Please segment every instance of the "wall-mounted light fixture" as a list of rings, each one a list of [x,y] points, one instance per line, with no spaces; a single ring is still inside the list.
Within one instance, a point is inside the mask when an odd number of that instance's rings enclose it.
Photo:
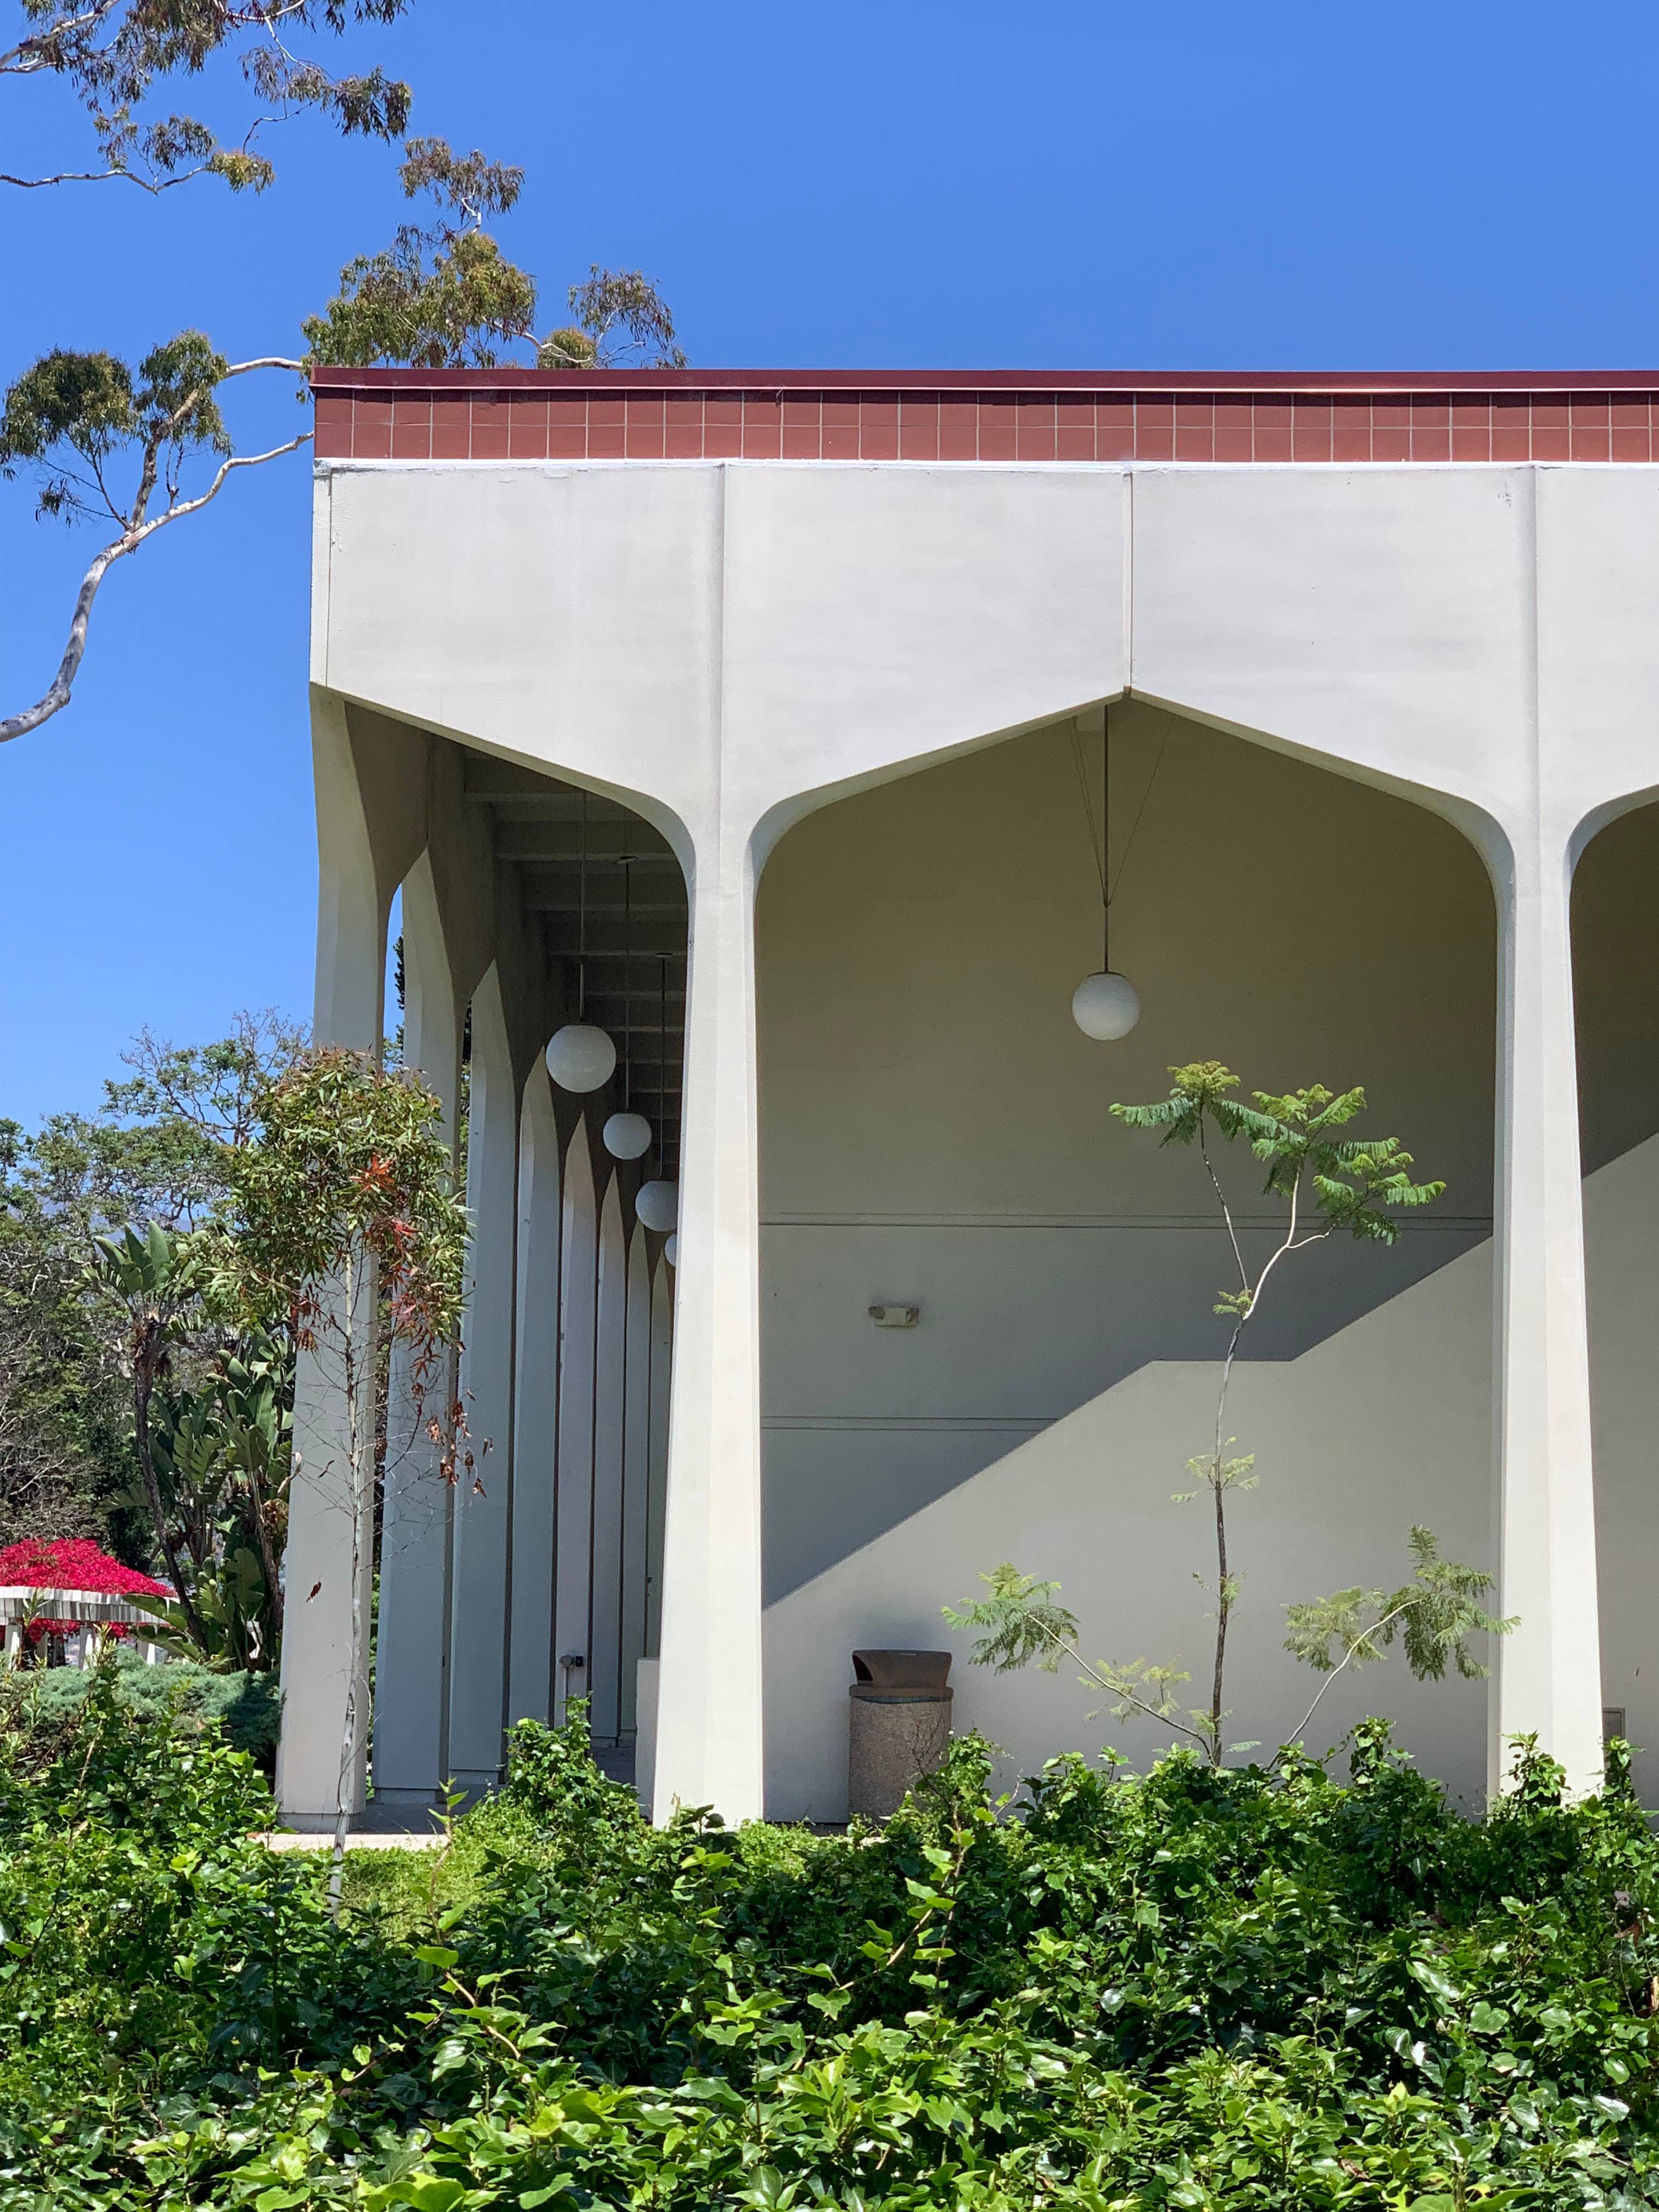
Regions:
[[[872,1304],[868,1309],[869,1316],[878,1328],[913,1328],[918,1325],[921,1308],[916,1304]]]

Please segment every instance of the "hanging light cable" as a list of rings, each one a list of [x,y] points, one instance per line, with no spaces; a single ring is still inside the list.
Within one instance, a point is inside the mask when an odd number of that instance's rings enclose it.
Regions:
[[[668,1043],[666,977],[668,960],[665,954],[661,957],[659,976],[659,1109],[657,1139],[657,1176],[642,1185],[635,1198],[636,1218],[648,1229],[660,1232],[673,1232],[677,1226],[678,1206],[678,1183],[665,1176],[665,1136]]]
[[[602,1133],[602,1142],[613,1158],[625,1161],[638,1159],[648,1150],[652,1141],[652,1127],[645,1116],[631,1109],[631,1025],[632,975],[631,871],[635,856],[628,853],[618,857],[623,881],[623,1109],[608,1117]]]
[[[1127,978],[1112,970],[1110,957],[1110,912],[1112,902],[1109,820],[1110,775],[1109,756],[1109,708],[1103,710],[1103,777],[1099,870],[1101,888],[1103,969],[1085,977],[1073,994],[1071,1009],[1079,1029],[1097,1041],[1115,1041],[1130,1033],[1140,1017],[1139,995]]]
[[[545,1057],[550,1076],[562,1088],[577,1094],[587,1094],[602,1088],[613,1073],[617,1061],[616,1044],[605,1030],[586,1023],[586,930],[587,795],[585,789],[580,793],[579,843],[578,1020],[562,1027],[549,1043]]]

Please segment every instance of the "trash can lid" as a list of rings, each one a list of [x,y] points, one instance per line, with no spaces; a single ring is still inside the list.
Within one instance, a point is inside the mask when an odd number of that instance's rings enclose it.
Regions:
[[[950,1651],[894,1649],[856,1649],[852,1654],[856,1682],[886,1690],[942,1693],[945,1688],[953,1655]]]

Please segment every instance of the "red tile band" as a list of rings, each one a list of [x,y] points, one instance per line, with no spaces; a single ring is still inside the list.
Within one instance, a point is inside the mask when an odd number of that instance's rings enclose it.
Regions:
[[[994,380],[981,389],[961,379],[911,383],[887,377],[868,390],[843,377],[821,383],[793,373],[776,384],[724,374],[701,390],[692,373],[572,376],[532,372],[423,374],[396,371],[319,371],[316,380],[316,455],[324,460],[580,460],[752,459],[855,462],[914,460],[974,463],[1152,461],[1335,465],[1377,462],[1654,461],[1659,381],[1503,379],[1379,382],[1377,390],[1297,388],[1289,378],[1198,390],[1190,379],[1139,391],[1121,381]]]

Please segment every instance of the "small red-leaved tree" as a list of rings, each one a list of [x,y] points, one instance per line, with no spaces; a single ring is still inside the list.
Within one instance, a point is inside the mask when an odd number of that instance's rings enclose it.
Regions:
[[[342,1439],[351,1513],[350,1655],[337,1800],[334,1888],[337,1898],[351,1792],[366,1718],[358,1696],[368,1632],[362,1597],[364,1562],[373,1543],[377,1341],[403,1347],[416,1429],[424,1426],[438,1449],[446,1478],[453,1480],[464,1426],[458,1404],[428,1402],[459,1338],[467,1216],[453,1189],[453,1160],[439,1100],[405,1072],[386,1072],[366,1054],[332,1046],[306,1051],[258,1100],[258,1141],[237,1152],[230,1167],[231,1200],[214,1250],[221,1289],[256,1326],[287,1332],[332,1410],[326,1430]]]

